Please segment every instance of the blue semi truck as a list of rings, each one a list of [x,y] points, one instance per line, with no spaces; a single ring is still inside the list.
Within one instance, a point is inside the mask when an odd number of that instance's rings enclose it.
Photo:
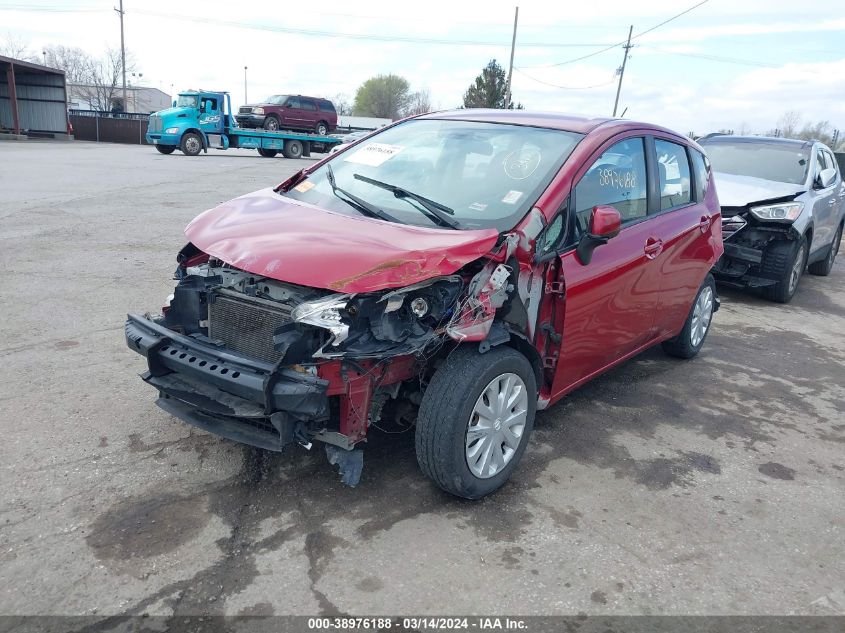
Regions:
[[[341,140],[333,137],[279,130],[269,131],[239,128],[232,112],[230,97],[227,92],[201,91],[180,92],[172,107],[150,115],[146,140],[162,154],[170,154],[179,149],[188,156],[195,156],[209,149],[249,148],[257,150],[262,157],[274,157],[280,152],[287,158],[297,158],[310,156],[311,152],[325,152]]]

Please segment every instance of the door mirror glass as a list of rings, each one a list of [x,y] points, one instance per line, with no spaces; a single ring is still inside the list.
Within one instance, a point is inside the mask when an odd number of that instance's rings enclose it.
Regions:
[[[820,189],[824,189],[831,186],[835,182],[836,176],[836,168],[827,168],[822,170],[819,174],[817,182]]]

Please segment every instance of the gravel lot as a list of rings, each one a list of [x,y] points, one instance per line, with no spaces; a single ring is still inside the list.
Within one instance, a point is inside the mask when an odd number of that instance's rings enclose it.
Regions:
[[[152,148],[86,143],[0,143],[0,297],[4,311],[0,336],[0,614],[316,614],[320,613],[543,614],[845,614],[845,455],[845,289],[845,256],[829,278],[805,276],[791,306],[775,305],[738,291],[722,290],[723,307],[700,357],[678,362],[653,349],[574,393],[538,417],[532,443],[511,484],[484,502],[457,501],[429,485],[417,469],[411,434],[375,436],[365,455],[364,479],[355,490],[342,485],[319,451],[296,450],[258,462],[250,451],[180,423],[153,406],[154,392],[137,378],[144,361],[123,345],[124,313],[158,308],[172,288],[171,276],[184,225],[199,212],[234,196],[279,182],[310,160],[261,159],[255,152],[236,150],[193,158],[158,155]]]

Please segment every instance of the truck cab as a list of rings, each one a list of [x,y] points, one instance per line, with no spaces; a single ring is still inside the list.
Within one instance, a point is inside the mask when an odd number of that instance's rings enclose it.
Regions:
[[[237,126],[231,114],[231,106],[229,94],[225,92],[189,91],[179,94],[172,107],[155,113],[150,116],[146,138],[147,142],[154,145],[160,153],[169,154],[178,148],[188,155],[196,155],[212,146],[228,148],[228,133]]]

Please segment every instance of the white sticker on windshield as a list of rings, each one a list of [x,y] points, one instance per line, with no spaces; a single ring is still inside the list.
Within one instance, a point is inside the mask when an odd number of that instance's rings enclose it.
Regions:
[[[477,202],[473,202],[467,207],[471,210],[478,211],[483,211],[486,209],[488,205],[483,203]]]
[[[518,200],[523,196],[523,192],[519,191],[511,190],[503,197],[502,202],[506,204],[516,204]]]
[[[399,146],[387,144],[370,142],[365,145],[344,159],[345,162],[350,162],[375,167],[392,158],[403,150],[404,146]]]

